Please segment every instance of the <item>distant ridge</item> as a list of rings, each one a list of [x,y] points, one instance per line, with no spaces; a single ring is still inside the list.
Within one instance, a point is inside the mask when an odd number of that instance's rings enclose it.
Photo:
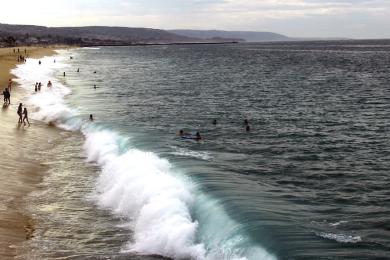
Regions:
[[[171,32],[159,29],[122,27],[95,26],[75,27],[51,27],[28,25],[20,25],[0,24],[0,46],[13,46],[27,44],[27,45],[42,44],[72,44],[84,46],[105,45],[128,45],[151,44],[195,43],[213,43],[234,42],[231,39],[219,38],[205,40],[194,37],[189,37],[176,34]]]
[[[86,45],[124,45],[128,44],[157,43],[191,42],[198,40],[183,36],[178,35],[163,30],[146,28],[113,27],[99,26],[73,27],[50,27],[26,25],[20,25],[0,24],[0,37],[6,42],[11,42],[13,37],[16,43],[24,43],[28,44],[41,43],[62,43]]]
[[[178,35],[197,38],[206,39],[224,38],[231,39],[240,39],[240,41],[253,42],[260,42],[283,41],[290,41],[291,39],[285,35],[269,32],[240,31],[234,31],[212,30],[186,30],[178,29],[176,30],[170,30],[168,31]]]

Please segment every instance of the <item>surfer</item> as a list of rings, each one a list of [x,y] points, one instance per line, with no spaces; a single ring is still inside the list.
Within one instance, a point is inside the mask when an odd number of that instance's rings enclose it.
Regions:
[[[179,132],[179,136],[184,139],[188,139],[197,140],[197,141],[202,139],[202,138],[199,132],[195,132],[197,133],[194,135],[190,133],[186,132],[185,133],[183,129],[182,128]]]
[[[196,132],[195,137],[194,139],[198,141],[202,139],[202,138],[199,132]]]
[[[48,89],[49,88],[52,87],[52,84],[50,80],[49,80],[47,84]]]

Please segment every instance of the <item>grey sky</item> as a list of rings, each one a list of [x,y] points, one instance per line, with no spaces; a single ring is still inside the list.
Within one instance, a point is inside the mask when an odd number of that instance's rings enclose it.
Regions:
[[[159,0],[89,0],[85,1],[69,0],[13,0],[9,1],[2,1],[0,12],[0,23],[25,24],[31,24],[51,26],[68,26],[101,25],[139,27],[147,27],[167,29],[213,29],[236,30],[270,31],[296,37],[341,37],[364,38],[390,38],[390,0]]]

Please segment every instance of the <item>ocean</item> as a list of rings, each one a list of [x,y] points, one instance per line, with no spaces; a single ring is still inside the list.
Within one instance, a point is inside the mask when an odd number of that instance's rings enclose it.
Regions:
[[[249,44],[148,46],[83,48],[58,50],[58,55],[41,59],[42,65],[32,58],[13,70],[19,84],[29,92],[24,101],[29,108],[33,124],[46,124],[48,128],[59,128],[57,137],[48,136],[49,149],[35,154],[46,170],[40,188],[25,198],[24,206],[35,221],[35,237],[24,244],[20,257],[31,259],[369,259],[390,259],[390,135],[390,43],[381,41],[330,41],[325,42]],[[193,134],[199,132],[203,138],[199,141],[181,138],[178,133],[180,129]],[[42,92],[34,93],[34,82],[43,82]],[[249,121],[250,130],[246,131],[245,118]],[[45,86],[49,79],[54,85],[50,88]],[[91,113],[95,121],[88,120]]]

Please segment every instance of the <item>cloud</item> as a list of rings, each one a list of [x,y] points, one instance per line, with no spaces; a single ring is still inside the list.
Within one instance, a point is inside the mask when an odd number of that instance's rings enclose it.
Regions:
[[[384,0],[163,0],[92,0],[88,1],[72,0],[34,0],[14,0],[3,3],[0,12],[0,22],[7,23],[18,23],[58,26],[101,25],[140,27],[166,28],[170,29],[179,28],[245,30],[273,31],[293,36],[338,36],[343,35],[347,37],[390,37],[390,33],[387,27],[390,22],[390,0]]]

